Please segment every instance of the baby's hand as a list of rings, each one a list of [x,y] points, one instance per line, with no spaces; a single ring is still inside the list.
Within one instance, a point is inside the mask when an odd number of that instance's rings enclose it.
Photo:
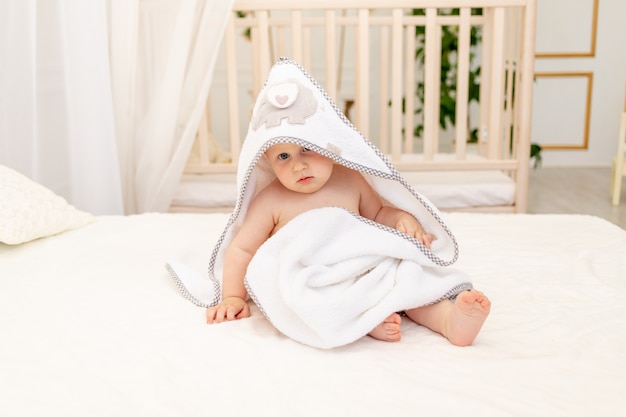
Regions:
[[[407,214],[400,218],[396,225],[396,229],[418,240],[428,248],[430,248],[432,241],[435,240],[435,236],[425,231],[417,220],[411,215]]]
[[[250,317],[250,309],[246,301],[238,297],[228,297],[223,299],[219,305],[207,308],[206,315],[207,323],[212,324],[215,322],[220,323],[225,320],[228,321]]]

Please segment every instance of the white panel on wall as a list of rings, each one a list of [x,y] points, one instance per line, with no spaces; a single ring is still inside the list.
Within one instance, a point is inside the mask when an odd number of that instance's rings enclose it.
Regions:
[[[619,120],[624,101],[624,88],[626,84],[626,55],[623,51],[626,38],[626,26],[623,21],[626,14],[626,0],[537,0],[537,29],[535,70],[537,74],[560,73],[592,74],[590,87],[589,124],[585,125],[585,115],[581,105],[585,99],[585,77],[581,76],[568,79],[536,77],[532,127],[532,141],[546,145],[543,155],[543,166],[609,166],[616,151]],[[588,137],[587,146],[582,146],[584,137]]]
[[[567,0],[538,1],[537,8],[537,27],[536,50],[537,56],[593,56],[595,52],[595,47],[598,0],[579,0],[575,1]]]
[[[533,118],[532,137],[533,141],[538,143],[545,149],[586,149],[588,144],[588,131],[590,111],[590,96],[593,78],[591,73],[537,73],[533,101]]]

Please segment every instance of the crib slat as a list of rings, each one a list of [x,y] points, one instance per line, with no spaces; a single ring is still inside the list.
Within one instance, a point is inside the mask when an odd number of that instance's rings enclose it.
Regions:
[[[423,152],[425,160],[432,160],[437,150],[438,128],[439,109],[440,71],[440,47],[441,31],[436,22],[437,13],[437,9],[429,7],[426,11],[427,24],[426,22],[425,55],[424,84],[425,84],[423,117],[424,121],[423,139],[424,143],[423,148]]]
[[[251,55],[251,73],[252,89],[251,93],[254,95],[258,94],[261,88],[262,78],[258,70],[258,64],[260,60],[260,54],[259,45],[260,43],[258,33],[259,32],[258,27],[252,26],[250,29]]]
[[[311,49],[312,38],[311,33],[311,28],[307,27],[303,27],[303,42],[305,46],[303,48],[303,64],[305,68],[311,68],[312,64]]]
[[[478,141],[478,153],[481,155],[486,155],[486,146],[488,138],[488,125],[489,115],[487,111],[490,101],[490,83],[486,82],[481,82],[479,88],[480,103],[479,118]],[[481,79],[488,80],[491,78],[491,61],[487,58],[491,56],[492,34],[491,26],[488,23],[492,14],[492,9],[483,9],[485,23],[482,28],[482,43],[481,54],[483,57],[481,64]]]
[[[389,150],[390,133],[389,126],[389,107],[388,103],[389,95],[389,85],[390,75],[389,66],[390,58],[389,45],[390,39],[388,26],[382,26],[380,29],[380,47],[379,74],[379,104],[378,108],[379,120],[379,147],[383,153],[387,154]],[[392,102],[392,109],[396,109]]]
[[[515,173],[516,185],[516,197],[515,208],[518,213],[527,212],[528,196],[530,137],[530,131],[532,112],[532,100],[534,65],[534,56],[536,13],[536,2],[532,0],[526,4],[520,18],[520,25],[523,29],[518,36],[523,37],[522,57],[518,66],[519,82],[516,89],[518,112],[515,119],[515,124],[518,128],[519,139],[518,144],[517,158],[519,162]]]
[[[369,27],[368,23],[369,17],[369,9],[359,9],[357,14],[358,18],[357,32],[356,36],[358,40],[356,46],[357,50],[356,79],[357,88],[355,93],[356,115],[355,119],[357,127],[365,137],[369,137],[369,124],[368,120],[369,100],[369,49],[370,45],[369,38]]]
[[[522,77],[524,69],[523,67],[524,57],[524,44],[525,40],[523,35],[524,25],[524,18],[522,12],[518,8],[515,12],[517,22],[516,29],[512,34],[517,40],[515,62],[516,64],[515,69],[514,80],[515,86],[521,86],[523,78]],[[516,91],[519,92],[520,88],[516,88],[513,95],[512,118],[511,122],[513,127],[513,135],[512,139],[513,143],[513,152],[512,157],[520,159],[520,148],[525,145],[520,145],[520,131],[521,131],[518,118],[520,112],[514,109],[521,109],[523,105],[522,100],[523,94],[515,94]],[[519,173],[516,171],[511,174],[514,178]],[[525,158],[524,152],[521,153],[521,158]],[[528,140],[528,146],[530,146],[530,140]]]
[[[269,26],[269,12],[266,10],[261,10],[256,12],[258,20],[258,29],[255,31],[258,38],[258,43],[256,48],[258,51],[258,57],[256,63],[256,68],[253,69],[253,73],[258,77],[255,83],[254,96],[258,95],[259,92],[262,87],[264,80],[264,74],[268,73],[271,65],[270,62],[271,50]]]
[[[291,42],[292,40],[291,56],[298,62],[303,62],[303,55],[302,53],[304,45],[303,44],[303,36],[302,31],[303,27],[302,18],[302,12],[298,10],[291,12]]]
[[[287,55],[286,34],[286,28],[281,26],[281,27],[274,28],[270,29],[270,40],[274,39],[273,38],[273,34],[276,34],[276,57],[285,56]],[[275,61],[273,54],[270,58],[270,61],[273,62]]]
[[[392,12],[391,43],[392,41],[391,52],[391,100],[392,105],[391,114],[391,159],[396,161],[401,159],[402,147],[402,113],[401,109],[403,92],[402,87],[403,51],[402,9],[394,9]]]
[[[404,56],[406,57],[405,61],[405,86],[404,90],[405,94],[404,131],[404,142],[403,153],[414,153],[414,145],[415,109],[415,97],[416,75],[415,76],[416,67],[414,58],[416,46],[415,26],[407,26],[405,29],[405,35],[406,43]]]
[[[332,99],[336,101],[337,99],[337,74],[336,70],[337,68],[336,47],[337,43],[335,11],[333,10],[329,10],[325,12],[326,17],[325,30],[326,55],[325,59],[326,65],[325,64],[326,88],[327,92]]]
[[[502,124],[501,119],[503,91],[504,87],[504,40],[505,36],[504,23],[504,8],[497,7],[493,11],[491,26],[493,31],[492,35],[491,64],[491,76],[489,81],[490,87],[490,94],[488,111],[489,113],[488,132],[489,138],[488,143],[487,154],[488,158],[498,158],[501,147],[501,142],[497,139],[501,134]]]
[[[468,138],[468,111],[469,81],[470,39],[470,21],[471,9],[465,8],[460,10],[460,16],[457,61],[458,59],[457,78],[456,101],[456,122],[455,151],[457,159],[464,159],[466,152],[466,145]]]
[[[346,36],[346,28],[345,24],[341,23],[339,27],[339,37],[337,51],[338,55],[337,74],[337,83],[338,95],[342,90],[343,74],[344,64],[344,60]],[[346,15],[347,11],[343,8],[340,12],[341,14],[339,22],[343,22],[343,19]]]
[[[513,89],[515,73],[515,68],[514,63],[517,62],[519,57],[515,55],[516,53],[515,43],[516,38],[515,33],[516,17],[512,10],[507,10],[508,23],[506,27],[510,28],[506,33],[508,41],[505,52],[505,67],[506,75],[504,117],[503,123],[504,125],[504,142],[503,152],[507,158],[515,153],[515,149],[507,146],[509,143],[513,144],[515,135],[511,128],[513,125],[513,111],[514,107],[513,100]]]

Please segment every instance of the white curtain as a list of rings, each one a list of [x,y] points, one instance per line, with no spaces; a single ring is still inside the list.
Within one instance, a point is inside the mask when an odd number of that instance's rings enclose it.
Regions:
[[[233,0],[109,0],[111,7],[111,62],[117,136],[118,140],[126,212],[166,211],[177,186],[192,145],[206,101],[218,50]]]
[[[106,11],[104,2],[95,2],[51,0],[1,0],[0,6],[0,163],[16,170],[63,196],[78,208],[97,214],[118,214],[123,212],[119,166],[115,141],[107,48]]]
[[[112,214],[167,210],[189,154],[208,92],[218,48],[233,0],[52,0],[1,0],[0,5],[0,163],[14,168],[63,196],[79,208],[97,214]]]

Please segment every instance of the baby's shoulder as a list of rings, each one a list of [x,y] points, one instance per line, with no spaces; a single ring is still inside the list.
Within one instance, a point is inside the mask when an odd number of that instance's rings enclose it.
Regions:
[[[350,181],[365,181],[361,173],[353,169],[346,167],[342,165],[336,164],[333,171],[337,176],[343,179]]]
[[[367,186],[367,182],[361,173],[355,170],[340,165],[336,165],[338,166],[334,170],[335,175],[336,173],[336,178],[342,186],[348,186],[355,189],[360,189],[365,186]]]
[[[267,202],[276,201],[275,199],[280,196],[284,189],[276,178],[261,190],[253,197],[252,202],[256,204],[264,204]]]

